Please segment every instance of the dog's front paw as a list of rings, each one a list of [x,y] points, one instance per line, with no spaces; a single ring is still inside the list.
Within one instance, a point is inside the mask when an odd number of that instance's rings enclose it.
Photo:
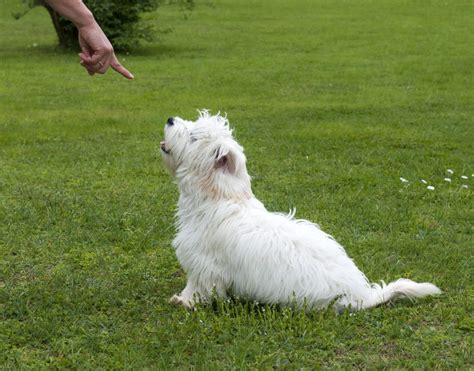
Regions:
[[[193,308],[193,304],[192,301],[188,300],[187,300],[181,296],[177,295],[173,295],[169,300],[169,303],[175,305],[181,305],[188,309],[192,309]]]

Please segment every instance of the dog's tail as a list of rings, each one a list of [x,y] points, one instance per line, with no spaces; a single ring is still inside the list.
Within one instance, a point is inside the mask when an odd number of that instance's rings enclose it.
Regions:
[[[408,279],[402,278],[388,284],[383,283],[371,285],[371,298],[365,302],[362,303],[362,308],[368,308],[401,298],[407,298],[411,300],[428,296],[438,295],[443,292],[436,286],[430,283],[418,283]]]

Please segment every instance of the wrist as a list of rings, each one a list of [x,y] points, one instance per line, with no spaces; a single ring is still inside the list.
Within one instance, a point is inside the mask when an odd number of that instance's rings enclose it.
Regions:
[[[84,4],[79,10],[75,19],[71,20],[78,29],[95,24],[96,22],[92,13]]]

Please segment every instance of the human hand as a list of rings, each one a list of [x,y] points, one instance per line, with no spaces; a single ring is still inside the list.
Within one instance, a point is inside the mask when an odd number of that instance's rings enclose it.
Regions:
[[[80,63],[88,72],[92,77],[95,73],[104,74],[108,69],[110,67],[128,79],[132,79],[135,77],[127,69],[120,64],[114,52],[112,45],[98,24],[95,21],[78,28],[79,34],[79,43],[82,51],[79,55],[81,59]]]

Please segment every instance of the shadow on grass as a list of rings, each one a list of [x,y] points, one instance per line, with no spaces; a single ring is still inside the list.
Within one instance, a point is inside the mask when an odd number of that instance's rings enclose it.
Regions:
[[[207,302],[201,302],[196,305],[195,311],[203,310],[214,314],[218,316],[224,316],[234,318],[243,316],[261,319],[278,318],[299,318],[303,316],[309,320],[326,318],[324,319],[334,318],[343,315],[350,315],[350,309],[338,313],[333,309],[331,305],[326,309],[309,308],[305,303],[303,306],[292,303],[288,305],[270,304],[266,304],[234,296],[224,299],[215,296]]]
[[[277,320],[283,318],[295,320],[298,319],[310,320],[326,321],[338,319],[345,320],[350,317],[373,318],[396,313],[400,311],[409,310],[416,310],[417,307],[434,305],[435,298],[425,298],[419,301],[415,300],[404,299],[393,302],[384,303],[372,308],[356,311],[352,310],[349,306],[338,311],[334,306],[336,299],[324,309],[318,308],[309,308],[307,304],[299,305],[292,303],[288,305],[270,304],[265,304],[233,296],[225,299],[214,296],[210,301],[203,303],[198,303],[195,308],[194,312],[202,311],[213,314],[219,317],[223,316],[233,318],[243,317],[252,318],[260,320]]]
[[[115,52],[120,57],[126,55],[132,57],[149,57],[154,59],[152,60],[185,57],[192,58],[196,56],[205,55],[205,49],[196,47],[186,47],[170,46],[165,44],[155,45],[145,45],[134,48],[126,52],[122,51]],[[68,49],[62,48],[56,45],[38,45],[32,44],[24,46],[5,47],[0,50],[0,59],[3,61],[13,60],[17,61],[23,57],[49,57],[66,56],[76,57],[80,51],[72,48]]]

